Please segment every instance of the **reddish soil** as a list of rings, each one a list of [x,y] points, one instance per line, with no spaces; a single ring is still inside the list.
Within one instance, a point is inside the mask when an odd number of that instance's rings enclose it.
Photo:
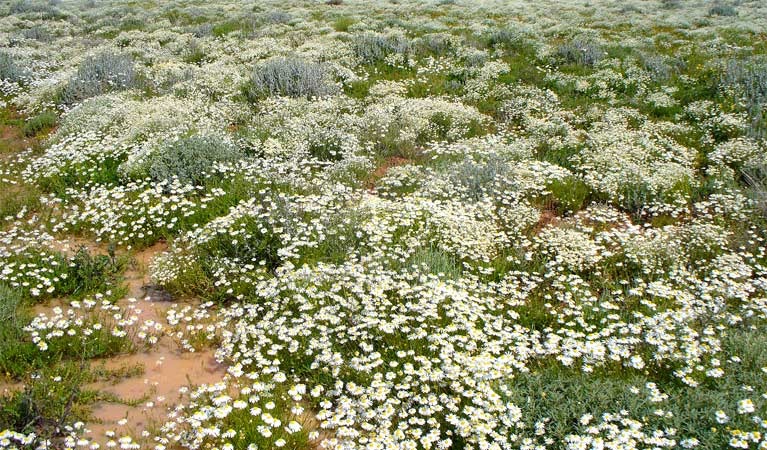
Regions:
[[[381,165],[379,166],[371,173],[367,182],[367,186],[368,190],[374,190],[377,181],[384,177],[391,168],[407,164],[412,164],[414,160],[402,157],[390,157],[385,159]]]

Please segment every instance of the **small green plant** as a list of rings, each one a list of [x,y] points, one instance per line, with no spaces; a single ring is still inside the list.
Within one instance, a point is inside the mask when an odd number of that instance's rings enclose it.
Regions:
[[[444,279],[455,280],[459,279],[463,271],[462,263],[454,256],[432,246],[419,249],[406,261],[404,265],[411,268],[415,271],[423,271],[427,273],[436,275]]]
[[[53,438],[61,436],[65,433],[64,427],[76,421],[87,419],[89,414],[88,405],[98,399],[98,393],[82,388],[87,378],[86,362],[77,363],[68,363],[31,373],[29,379],[25,381],[24,390],[0,398],[0,428],[23,433],[35,432],[43,438]]]
[[[92,255],[85,246],[81,246],[69,262],[66,279],[62,283],[60,291],[71,295],[83,295],[87,293],[106,290],[114,283],[113,279],[118,272],[122,270],[123,263],[112,255]]]
[[[0,223],[14,220],[16,216],[24,211],[29,212],[36,210],[39,206],[42,193],[36,186],[30,184],[20,183],[0,193]]]
[[[348,32],[349,28],[356,22],[353,18],[347,17],[340,17],[334,22],[333,26],[336,31],[343,32]]]
[[[558,213],[573,213],[582,209],[586,203],[591,191],[589,187],[580,178],[573,176],[552,181],[548,187],[554,202],[554,205]]]
[[[47,131],[56,126],[58,118],[55,112],[45,111],[28,120],[24,125],[22,129],[23,133],[27,136],[35,136],[42,132]]]
[[[26,334],[23,328],[28,324],[30,319],[23,309],[21,293],[4,285],[0,285],[0,377],[5,376],[14,379],[19,378],[28,372],[30,367],[37,367],[41,358],[39,352],[33,343],[26,338]]]

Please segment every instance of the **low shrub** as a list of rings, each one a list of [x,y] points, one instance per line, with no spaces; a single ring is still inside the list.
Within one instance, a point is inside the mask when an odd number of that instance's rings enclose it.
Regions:
[[[360,35],[356,35],[353,40],[353,50],[357,58],[364,64],[375,64],[384,61],[386,57],[392,54],[405,54],[411,50],[411,44],[409,40],[403,36],[397,35],[393,35],[389,36],[375,33],[365,33]]]
[[[741,174],[746,186],[746,191],[753,203],[755,209],[763,218],[767,218],[767,164],[762,164],[744,169]]]
[[[283,11],[274,11],[267,14],[266,19],[269,23],[276,24],[285,24],[291,21],[292,17],[290,14]]]
[[[493,193],[495,186],[499,179],[509,172],[510,169],[508,164],[500,158],[492,158],[485,162],[480,162],[466,161],[456,165],[450,174],[450,183],[460,188],[461,192],[470,200],[479,201],[489,194]]]
[[[767,105],[767,60],[754,58],[752,59],[735,59],[728,61],[720,76],[718,90],[726,96],[738,99],[744,108],[751,116],[752,122],[750,131],[751,135],[763,135],[767,126],[767,113],[765,113],[765,105]]]
[[[547,188],[551,193],[557,212],[561,214],[566,213],[573,213],[581,210],[586,203],[591,191],[589,187],[581,179],[574,176],[571,176],[564,179],[553,180]]]
[[[14,82],[18,81],[22,79],[24,75],[24,71],[17,65],[13,57],[8,54],[4,52],[0,52],[0,79],[9,81]]]
[[[66,431],[65,427],[73,422],[87,419],[89,415],[88,405],[97,399],[97,392],[81,388],[87,380],[88,374],[81,364],[70,363],[52,368],[47,368],[38,373],[33,374],[34,382],[25,383],[25,390],[0,397],[0,428],[23,433],[35,432],[42,438],[53,438],[63,436]]]
[[[718,4],[711,7],[708,12],[708,16],[714,16],[733,17],[738,15],[738,11],[732,5],[726,5]]]
[[[220,162],[232,162],[243,156],[239,149],[217,137],[196,135],[170,142],[150,154],[144,167],[148,175],[156,181],[166,180],[176,177],[181,181],[187,183],[199,183],[203,181],[214,164]]]
[[[47,110],[46,112],[41,113],[27,121],[24,125],[22,131],[27,136],[34,136],[43,131],[51,130],[56,125],[58,118],[56,114]]]
[[[525,44],[525,37],[523,33],[514,29],[496,29],[487,34],[485,39],[487,47],[495,47],[501,45],[510,50],[518,49]]]
[[[325,64],[306,61],[296,58],[273,58],[257,66],[251,74],[250,78],[242,90],[248,100],[255,102],[269,96],[277,95],[293,97],[321,97],[336,93],[339,88],[332,82],[330,72]]]
[[[53,41],[53,37],[50,32],[43,28],[38,26],[37,26],[23,30],[21,34],[24,38],[38,41],[47,43]]]
[[[129,55],[108,51],[86,58],[80,65],[76,73],[64,87],[60,95],[61,102],[70,105],[95,96],[109,92],[127,89],[137,85],[136,77],[133,60]]]
[[[558,58],[566,64],[574,64],[591,67],[595,65],[604,58],[605,51],[596,43],[577,38],[562,44],[557,49],[556,53]]]
[[[15,378],[22,376],[27,372],[29,367],[35,365],[35,361],[40,359],[39,352],[34,344],[30,341],[25,341],[25,333],[23,329],[29,322],[29,318],[23,311],[21,303],[22,297],[20,293],[4,285],[0,285],[0,373]],[[0,428],[3,428],[1,421]]]

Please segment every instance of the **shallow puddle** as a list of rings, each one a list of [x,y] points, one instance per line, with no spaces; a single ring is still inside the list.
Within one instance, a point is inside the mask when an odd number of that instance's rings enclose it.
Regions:
[[[179,390],[184,387],[202,384],[211,384],[221,381],[227,369],[215,360],[212,350],[198,353],[181,352],[165,348],[157,348],[151,352],[126,355],[112,358],[101,363],[102,368],[113,370],[139,365],[144,367],[144,374],[123,379],[116,383],[102,382],[93,384],[87,387],[115,395],[127,404],[112,402],[101,402],[93,408],[92,414],[96,422],[87,425],[91,432],[88,436],[99,442],[108,440],[106,432],[113,431],[117,437],[128,435],[138,438],[142,432],[156,429],[163,423],[169,409],[174,407],[180,398]]]

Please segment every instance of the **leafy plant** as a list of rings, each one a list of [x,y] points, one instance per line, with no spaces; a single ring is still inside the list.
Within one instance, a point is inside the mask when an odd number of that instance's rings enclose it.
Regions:
[[[46,111],[35,116],[27,121],[22,128],[23,133],[27,136],[34,136],[43,131],[49,130],[56,126],[58,118],[56,114],[50,111]]]

